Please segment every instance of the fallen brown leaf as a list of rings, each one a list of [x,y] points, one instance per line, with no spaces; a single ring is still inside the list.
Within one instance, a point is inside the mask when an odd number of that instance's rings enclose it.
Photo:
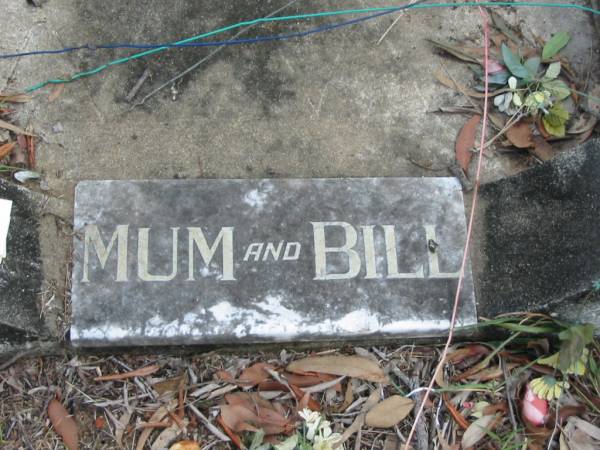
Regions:
[[[245,431],[257,431],[261,428],[267,435],[280,434],[289,429],[289,420],[272,410],[262,409],[258,413],[241,405],[221,405],[220,410],[222,420],[230,429],[237,433]]]
[[[16,144],[16,142],[10,142],[0,146],[0,161],[11,153]]]
[[[226,394],[225,401],[229,404],[221,406],[221,415],[224,421],[234,432],[251,431],[262,428],[266,434],[279,434],[287,431],[290,425],[289,419],[285,417],[285,412],[278,403],[271,402],[261,397],[259,393],[255,392],[239,392],[231,394]]]
[[[504,372],[500,366],[494,366],[496,367],[491,367],[470,375],[466,378],[471,379],[475,379],[481,382],[484,382],[504,377]],[[506,366],[509,371],[519,366],[519,364],[513,363],[508,363]]]
[[[354,392],[351,380],[350,379],[347,383],[343,402],[332,409],[332,411],[337,413],[345,411],[352,403],[354,400]]]
[[[31,100],[32,98],[31,96],[24,94],[0,94],[0,103],[25,103]]]
[[[178,390],[181,382],[184,376],[178,376],[173,378],[172,378],[153,384],[152,387],[160,396],[168,392],[174,392]]]
[[[475,138],[478,126],[481,119],[481,115],[475,115],[470,118],[460,131],[457,137],[455,148],[455,156],[458,163],[466,174],[471,160],[473,155],[472,150],[475,144]]]
[[[27,158],[28,146],[26,136],[22,135],[17,135],[17,142],[18,146],[14,148],[10,160],[10,164],[14,166],[21,166],[26,164]]]
[[[375,382],[387,383],[387,378],[385,374],[378,364],[369,359],[357,356],[323,356],[319,357],[310,357],[295,361],[286,366],[288,371],[302,374],[308,372],[318,372],[336,375],[343,375]]]
[[[500,47],[501,42],[505,41],[506,43],[509,40],[518,45],[521,45],[521,39],[519,39],[519,35],[522,37],[520,30],[514,28],[503,18],[497,13],[490,11],[490,16],[492,20],[493,26],[500,31],[500,35],[507,39],[493,39],[493,40],[497,47]]]
[[[347,441],[350,437],[361,429],[365,423],[366,413],[377,404],[380,400],[380,396],[379,389],[374,389],[369,396],[363,405],[360,413],[355,419],[351,425],[345,429],[341,437],[333,446],[334,449],[341,447],[345,441]]]
[[[35,140],[32,136],[28,136],[26,137],[27,145],[27,149],[28,165],[30,169],[34,169],[35,168],[36,160]],[[28,126],[27,131],[29,131],[29,127]]]
[[[506,123],[506,121],[502,115],[494,113],[489,113],[488,115],[490,120],[495,127],[499,130],[503,129]]]
[[[566,426],[564,427],[560,438],[561,444],[561,449],[566,448],[570,450],[594,450],[599,448],[600,444],[600,429],[590,423],[576,417],[570,417],[567,422]]]
[[[461,447],[457,444],[450,445],[447,441],[442,432],[442,430],[437,430],[437,434],[438,440],[442,449],[443,450],[457,450]],[[396,450],[398,449],[394,449],[392,450]]]
[[[583,415],[587,410],[585,406],[579,404],[577,405],[564,405],[560,407],[558,412],[558,416],[560,420],[565,420],[571,417]],[[549,425],[552,426],[554,425],[556,416],[555,414],[549,414]]]
[[[507,412],[509,408],[507,402],[501,402],[494,404],[490,405],[483,408],[483,415],[493,415],[497,413],[498,412],[506,413]]]
[[[596,84],[592,89],[588,90],[588,96],[586,97],[586,101],[585,108],[587,111],[595,116],[600,118],[600,99],[599,101],[600,93],[600,84]]]
[[[31,136],[35,136],[34,134],[30,133],[15,125],[0,119],[0,128],[6,129],[15,133],[15,134],[19,134]]]
[[[216,378],[219,380],[224,381],[230,383],[235,383],[235,378],[231,373],[226,370],[218,370],[215,374]]]
[[[544,139],[548,139],[552,137],[546,130],[544,126],[543,122],[541,119],[537,119],[535,123],[536,123],[536,126],[539,132]]]
[[[585,133],[594,128],[598,122],[597,118],[590,114],[584,113],[571,125],[567,131],[568,134],[580,134]]]
[[[536,350],[538,356],[548,354],[550,351],[550,341],[546,338],[541,338],[539,339],[532,339],[527,342],[526,347],[532,349]],[[529,361],[527,359],[527,364]]]
[[[439,71],[433,74],[439,82],[445,86],[462,93],[470,97],[482,99],[485,98],[485,94],[483,92],[479,92],[465,86],[453,80],[442,72]],[[504,88],[489,92],[489,94],[491,97],[510,91]]]
[[[53,427],[56,432],[62,439],[66,447],[70,450],[78,450],[78,427],[73,418],[72,418],[59,400],[54,399],[49,403],[47,413]]]
[[[290,391],[299,403],[302,402],[302,408],[306,407],[314,411],[320,411],[320,404],[315,400],[312,397],[309,393],[306,393],[300,388],[291,384],[289,384]]]
[[[463,416],[460,413],[452,403],[445,392],[442,396],[443,401],[450,414],[458,425],[465,431],[470,425],[467,419]]]
[[[381,428],[391,428],[399,423],[410,414],[414,405],[414,401],[409,398],[395,395],[386,399],[374,406],[371,410],[366,413],[365,422],[366,426]]]
[[[226,424],[221,415],[219,415],[216,420],[221,426],[227,435],[236,446],[237,448],[241,450],[245,450],[246,448],[241,439],[230,427]]]
[[[115,440],[118,446],[122,448],[122,442],[123,436],[126,430],[133,412],[133,409],[127,409],[115,424]]]
[[[473,447],[482,439],[487,435],[487,431],[491,429],[495,421],[496,417],[495,415],[488,415],[480,418],[473,422],[467,429],[463,435],[461,445],[461,449],[467,449]]]
[[[161,422],[164,417],[168,415],[169,411],[173,409],[177,406],[177,400],[173,400],[168,405],[164,405],[158,408],[153,414],[148,421],[150,423],[157,423]],[[143,450],[148,439],[153,431],[153,427],[148,427],[143,430],[140,436],[136,445],[136,450]]]
[[[483,60],[483,50],[475,48],[471,48],[463,46],[453,45],[449,43],[439,41],[432,39],[426,39],[435,47],[448,53],[462,60],[462,61],[469,62],[477,64],[481,64]]]
[[[113,374],[96,377],[95,376],[94,381],[109,381],[122,380],[126,379],[140,376],[141,377],[150,375],[156,372],[161,368],[157,365],[150,365],[145,367],[128,372],[117,374]]]
[[[592,438],[596,440],[600,441],[600,428],[580,418],[576,417],[569,417],[569,423],[572,423],[586,434]]]
[[[268,364],[261,362],[259,362],[243,370],[238,379],[237,382],[244,384],[248,386],[254,386],[260,383],[269,379],[271,375],[265,370],[268,369],[274,370],[274,367]]]
[[[577,143],[580,144],[584,143],[586,141],[591,137],[594,132],[594,129],[591,129],[579,135],[577,139]]]
[[[454,349],[449,352],[445,362],[456,364],[470,357],[476,356],[480,356],[489,354],[492,351],[486,346],[478,344],[472,344],[464,346],[458,349]]]
[[[533,141],[534,147],[528,151],[531,153],[542,161],[547,161],[553,158],[556,154],[556,152],[550,143],[540,136],[534,136]]]
[[[302,388],[309,387],[317,385],[321,383],[333,380],[337,378],[335,375],[323,374],[324,373],[306,374],[304,375],[284,372],[282,375],[289,383]]]
[[[179,424],[173,423],[170,427],[166,428],[158,435],[154,441],[151,446],[151,450],[162,450],[166,448],[169,442],[171,442],[179,436],[180,436],[187,426],[188,420],[184,418],[183,429]]]
[[[529,123],[524,121],[520,121],[509,128],[505,133],[511,144],[518,148],[528,148],[533,146],[532,136],[532,132]]]
[[[230,405],[240,405],[252,410],[268,409],[276,411],[273,403],[263,398],[259,393],[255,392],[237,392],[235,393],[231,393],[224,396],[226,402]]]

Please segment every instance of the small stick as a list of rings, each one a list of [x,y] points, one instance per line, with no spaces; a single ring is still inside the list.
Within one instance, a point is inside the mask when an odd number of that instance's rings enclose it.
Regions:
[[[140,77],[126,96],[125,100],[129,103],[133,100],[141,88],[143,84],[150,76],[150,72],[148,68],[145,68],[144,71]]]
[[[145,96],[138,102],[131,107],[131,109],[142,105],[150,98],[166,87],[171,85],[184,76],[193,71],[224,49],[224,45],[216,48],[207,55],[186,69],[153,90]],[[290,0],[290,2],[275,10],[265,17],[266,18],[272,17],[297,2],[299,0]],[[255,24],[242,28],[231,37],[235,39],[256,26]]]
[[[172,424],[173,423],[169,420],[163,420],[165,421],[157,422],[141,422],[135,426],[137,429],[154,428],[167,428],[171,426]]]
[[[218,438],[222,441],[228,442],[232,440],[222,432],[205,417],[195,406],[190,404],[188,407],[192,412],[208,429],[210,431]]]
[[[399,15],[396,18],[392,23],[385,31],[382,35],[377,42],[377,46],[378,45],[384,40],[387,35],[400,19],[403,15],[404,11],[400,11]],[[421,3],[425,0],[412,0],[410,3],[411,6],[415,4]]]

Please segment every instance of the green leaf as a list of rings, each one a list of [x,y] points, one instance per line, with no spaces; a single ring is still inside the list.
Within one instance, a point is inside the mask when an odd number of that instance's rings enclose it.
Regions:
[[[589,350],[586,348],[584,348],[580,358],[578,359],[565,370],[564,373],[569,374],[575,374],[581,376],[585,374],[588,361],[593,361],[593,359],[589,359]],[[560,352],[544,358],[540,358],[536,361],[538,364],[545,365],[558,369],[560,368]]]
[[[568,43],[570,39],[569,33],[565,32],[559,32],[552,37],[546,44],[543,49],[542,56],[542,60],[547,60],[553,57],[561,51]]]
[[[559,338],[562,342],[559,354],[559,369],[565,372],[584,355],[584,348],[593,340],[594,326],[589,324],[584,325],[575,325],[559,333]],[[551,115],[557,106],[563,106],[557,103],[546,117]],[[565,123],[568,118],[568,112],[563,110],[567,116],[563,123],[563,128]],[[547,132],[550,132],[547,127]],[[555,115],[554,117],[559,117]]]
[[[551,80],[555,79],[559,76],[561,69],[561,63],[559,62],[554,62],[549,65],[544,76],[545,80]]]
[[[527,59],[524,64],[524,66],[528,71],[530,75],[530,78],[535,78],[539,69],[541,61],[542,60],[538,57],[534,57]]]
[[[557,102],[542,119],[543,122],[547,132],[553,136],[564,137],[566,132],[565,126],[570,116],[569,112],[564,108],[562,104]],[[569,367],[572,362],[568,363],[565,368],[565,369]],[[564,354],[569,354],[572,352],[568,350]],[[562,334],[570,330],[565,330],[559,334]],[[562,347],[561,349],[561,357],[563,354]],[[562,362],[559,366],[563,367]],[[578,355],[575,360],[580,357]]]
[[[546,81],[542,83],[543,88],[549,92],[554,97],[558,100],[563,100],[570,96],[571,90],[566,84],[566,83],[558,79]]]
[[[535,334],[541,334],[552,333],[556,331],[555,327],[545,326],[534,326],[524,325],[512,323],[498,323],[497,326],[507,329],[511,331],[526,333]]]
[[[527,78],[530,74],[529,70],[522,64],[520,58],[511,51],[510,48],[503,43],[501,48],[503,60],[505,64],[512,74],[519,78]]]
[[[256,431],[253,435],[252,441],[250,445],[249,450],[260,450],[263,444],[264,436],[265,438],[265,432],[262,430]]]
[[[491,84],[501,85],[502,86],[507,84],[508,80],[510,74],[506,71],[502,71],[488,76],[488,82]]]

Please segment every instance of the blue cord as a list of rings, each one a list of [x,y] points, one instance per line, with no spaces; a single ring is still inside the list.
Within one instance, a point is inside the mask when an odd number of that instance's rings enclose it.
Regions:
[[[381,11],[368,16],[310,30],[298,33],[233,40],[224,41],[148,44],[135,44],[125,43],[94,45],[89,44],[61,49],[24,52],[0,55],[0,59],[4,59],[38,55],[61,54],[82,50],[115,49],[151,49],[181,47],[202,47],[236,45],[240,44],[281,40],[295,38],[350,25],[405,9],[427,9],[435,7],[484,6],[532,6],[570,8],[578,9],[596,14],[600,14],[598,10],[575,4],[551,3],[513,2],[485,2],[479,3],[468,2],[464,3],[444,3],[424,5],[416,4],[410,4],[396,7],[369,8],[361,10],[330,12],[298,16],[298,18],[321,15],[336,15],[340,13],[351,12],[356,13],[372,11]]]
[[[252,38],[246,38],[233,40],[200,42],[176,43],[152,44],[138,44],[124,43],[106,44],[95,46],[87,44],[82,46],[74,47],[69,47],[57,50],[51,50],[35,51],[11,54],[0,55],[0,59],[4,59],[31,56],[51,54],[60,54],[83,50],[112,49],[153,49],[163,47],[204,47],[227,46],[273,41],[278,41],[303,37],[313,34],[324,32],[356,24],[396,12],[398,10],[388,10],[359,18],[318,27],[301,32],[266,36],[259,36]]]

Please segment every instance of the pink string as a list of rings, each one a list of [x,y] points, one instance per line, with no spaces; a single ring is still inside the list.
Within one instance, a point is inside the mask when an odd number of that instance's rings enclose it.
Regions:
[[[485,92],[482,124],[481,139],[479,149],[479,156],[476,173],[474,190],[467,231],[467,235],[454,303],[448,337],[443,351],[432,378],[426,390],[408,437],[403,449],[408,450],[416,429],[417,424],[420,420],[436,379],[443,368],[454,333],[455,326],[460,300],[460,295],[464,279],[464,274],[467,266],[471,240],[474,219],[480,184],[480,176],[484,158],[483,155],[486,138],[486,134],[488,118],[489,89],[489,26],[487,14],[480,5],[479,10],[483,21],[484,43],[484,60],[485,82]]]

